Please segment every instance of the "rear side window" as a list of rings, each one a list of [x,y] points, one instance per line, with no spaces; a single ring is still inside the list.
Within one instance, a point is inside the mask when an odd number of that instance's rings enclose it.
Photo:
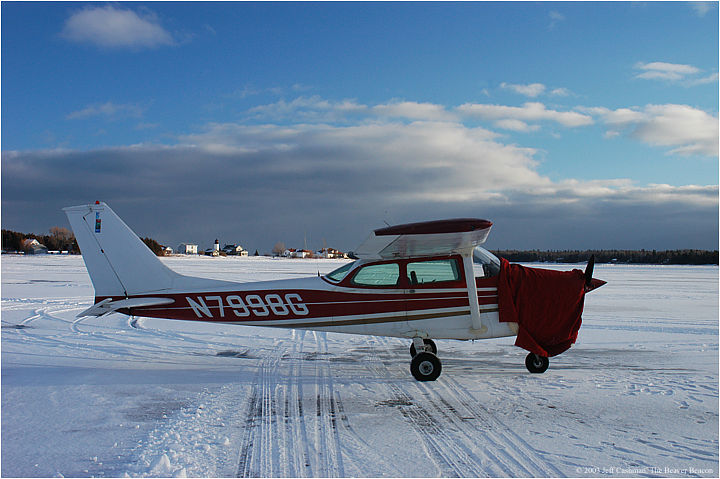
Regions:
[[[393,286],[397,285],[399,278],[399,265],[395,263],[389,263],[387,264],[382,264],[370,265],[360,268],[353,278],[352,283],[356,285],[365,286]]]
[[[411,262],[407,264],[407,271],[411,286],[412,285],[456,281],[460,279],[460,275],[456,259],[448,259],[444,260],[436,260],[417,262]]]

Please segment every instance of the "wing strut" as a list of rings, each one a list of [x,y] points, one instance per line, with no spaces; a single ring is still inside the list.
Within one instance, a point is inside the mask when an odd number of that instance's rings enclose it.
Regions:
[[[482,324],[480,317],[479,304],[473,266],[472,249],[462,255],[469,301],[472,329],[473,333],[481,334],[487,331],[487,327]]]

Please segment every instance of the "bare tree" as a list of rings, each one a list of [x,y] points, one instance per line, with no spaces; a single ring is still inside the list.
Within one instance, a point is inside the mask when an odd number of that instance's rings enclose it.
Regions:
[[[274,255],[279,256],[280,256],[285,252],[286,248],[284,243],[282,242],[277,242],[273,248],[272,251]]]
[[[56,238],[61,241],[66,241],[72,239],[73,235],[71,231],[66,228],[62,227],[55,226],[50,228],[50,233],[52,237]]]

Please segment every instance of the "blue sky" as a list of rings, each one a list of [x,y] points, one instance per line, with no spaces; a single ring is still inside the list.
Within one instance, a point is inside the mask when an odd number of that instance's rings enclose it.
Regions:
[[[351,250],[371,229],[394,223],[461,216],[485,217],[496,223],[488,246],[496,248],[718,248],[718,3],[172,3],[2,3],[2,226],[39,233],[64,222],[59,207],[103,199],[140,233],[172,245],[189,240],[208,246],[216,236],[268,252],[277,240],[296,246],[308,235],[314,248],[326,243]]]

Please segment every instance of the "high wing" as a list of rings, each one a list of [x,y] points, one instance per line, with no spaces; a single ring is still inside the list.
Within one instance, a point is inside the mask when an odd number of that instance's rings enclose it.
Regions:
[[[354,253],[359,259],[389,259],[403,257],[429,256],[443,254],[463,253],[468,254],[477,246],[485,242],[492,226],[491,222],[483,219],[465,218],[453,219],[396,225],[374,230]]]

